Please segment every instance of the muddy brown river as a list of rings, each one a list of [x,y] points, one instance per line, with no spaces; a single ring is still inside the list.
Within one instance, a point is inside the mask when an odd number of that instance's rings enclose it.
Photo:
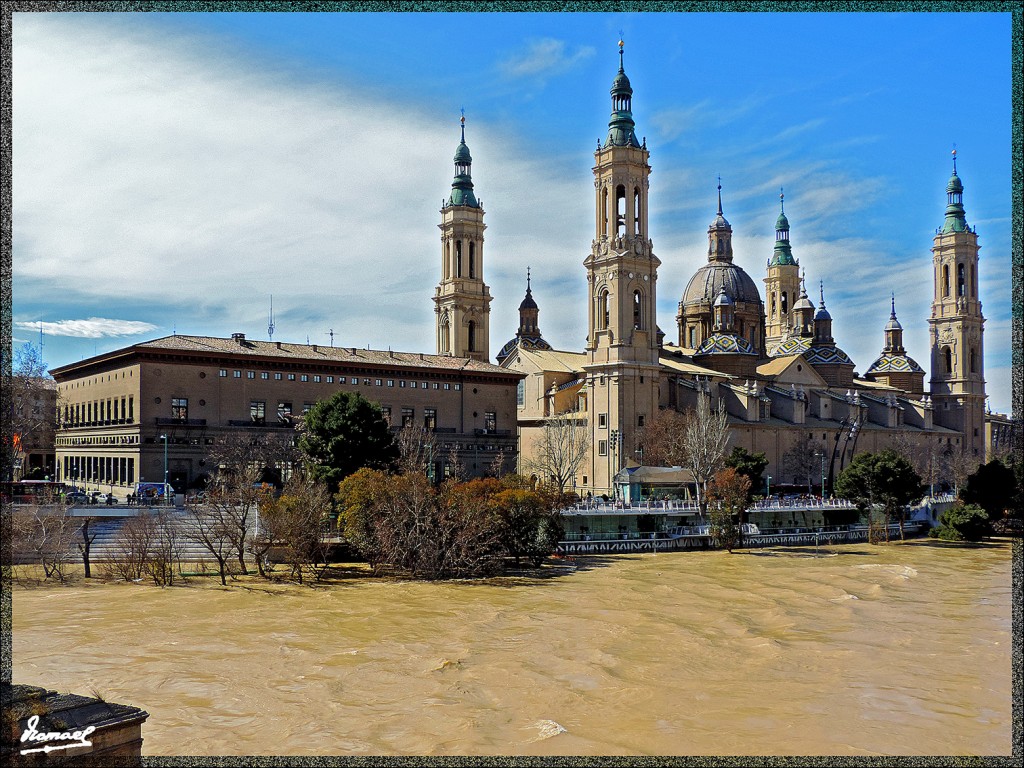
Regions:
[[[891,546],[847,545],[814,555],[814,550],[672,553],[578,560],[579,568],[545,579],[502,579],[479,583],[408,583],[355,578],[318,589],[297,586],[163,589],[139,584],[15,589],[13,604],[13,680],[139,706],[151,714],[143,729],[145,755],[764,755],[1010,755],[1011,746],[1011,546],[1002,542],[975,549],[950,549],[920,541]]]

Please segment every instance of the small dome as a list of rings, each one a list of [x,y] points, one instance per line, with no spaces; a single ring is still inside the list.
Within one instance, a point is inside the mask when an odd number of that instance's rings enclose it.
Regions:
[[[552,348],[550,344],[540,336],[517,336],[508,341],[501,349],[495,357],[499,365],[513,353],[518,348],[530,350],[551,350]]]
[[[963,193],[963,186],[956,172],[954,171],[947,186],[947,193]]]
[[[632,94],[632,91],[630,82],[624,71],[620,69],[613,81],[611,91],[612,95],[624,93]]]
[[[802,293],[800,297],[793,307],[793,311],[804,310],[813,310],[814,308],[813,303],[809,301],[806,293]]]
[[[789,230],[790,226],[788,220],[788,219],[784,213],[780,213],[776,223],[776,230]]]
[[[898,320],[895,316],[891,316],[884,329],[886,331],[903,330],[901,325]]]
[[[694,353],[694,357],[701,356],[734,354],[757,355],[749,341],[736,335],[723,333],[714,333],[704,340]]]
[[[801,354],[807,351],[810,347],[811,343],[811,339],[807,337],[796,337],[787,339],[777,345],[769,351],[769,357],[777,357],[795,354]]]
[[[463,141],[459,144],[454,157],[454,162],[457,164],[471,164],[472,160],[468,146]]]
[[[687,285],[682,298],[682,303],[713,302],[722,287],[734,302],[745,302],[756,303],[762,301],[756,285],[742,268],[732,263],[715,261],[707,263],[696,272]]]
[[[889,354],[883,354],[868,368],[867,373],[925,373],[920,365],[910,357],[905,355]]]
[[[716,217],[710,225],[709,230],[726,230],[731,231],[731,226],[722,213],[718,213]]]
[[[831,364],[854,365],[852,359],[841,349],[833,345],[812,345],[803,355],[811,365]]]
[[[528,291],[526,295],[521,303],[519,308],[520,310],[527,309],[538,309],[538,306],[532,296],[532,292]]]
[[[824,306],[820,306],[816,312],[814,316],[814,320],[830,320],[832,319],[830,314]]]
[[[714,303],[714,306],[733,306],[734,303],[727,293],[723,284],[720,289],[717,297]]]

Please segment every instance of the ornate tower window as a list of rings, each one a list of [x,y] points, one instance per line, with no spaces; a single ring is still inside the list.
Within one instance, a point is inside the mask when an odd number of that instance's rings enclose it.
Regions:
[[[455,246],[456,244],[456,277],[462,277],[462,244],[461,240],[457,240]]]
[[[597,324],[599,330],[604,330],[608,328],[609,322],[609,293],[607,289],[602,289],[598,295],[597,310]]]
[[[476,350],[476,323],[471,320],[468,324],[468,351],[472,352]]]
[[[953,370],[952,352],[950,347],[946,346],[942,351],[944,363],[944,370],[946,374],[951,374]]]
[[[963,263],[957,263],[957,297],[965,297],[965,269]]]
[[[469,277],[473,280],[476,276],[476,264],[475,243],[471,241],[469,244]]]
[[[949,297],[949,269],[948,265],[942,265],[942,297]]]
[[[618,185],[616,188],[616,233],[617,237],[624,237],[626,233],[626,194],[624,185]]]
[[[643,329],[642,300],[642,294],[640,290],[635,290],[633,294],[633,329]]]

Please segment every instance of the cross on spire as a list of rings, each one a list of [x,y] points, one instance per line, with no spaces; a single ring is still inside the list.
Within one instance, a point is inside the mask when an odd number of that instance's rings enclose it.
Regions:
[[[718,215],[721,216],[723,215],[722,204],[721,192],[722,188],[721,181],[721,177],[719,173],[718,177]]]

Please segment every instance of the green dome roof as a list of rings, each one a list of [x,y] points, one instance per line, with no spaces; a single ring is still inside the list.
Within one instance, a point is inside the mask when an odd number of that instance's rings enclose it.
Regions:
[[[471,164],[472,160],[468,146],[462,140],[457,149],[454,158],[454,163]]]
[[[947,186],[947,193],[958,192],[963,192],[963,185],[955,170],[954,171]]]

